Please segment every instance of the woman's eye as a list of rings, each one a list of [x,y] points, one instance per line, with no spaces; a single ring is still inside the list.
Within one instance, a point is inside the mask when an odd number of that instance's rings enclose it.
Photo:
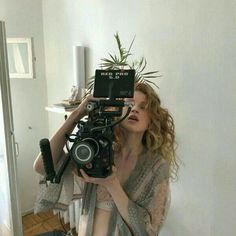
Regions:
[[[146,106],[145,108],[145,105],[141,105],[140,108],[140,109],[145,110]]]

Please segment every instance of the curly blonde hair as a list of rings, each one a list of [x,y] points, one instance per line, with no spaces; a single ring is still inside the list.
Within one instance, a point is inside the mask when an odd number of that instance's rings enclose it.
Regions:
[[[172,117],[169,113],[167,109],[166,109],[161,106],[161,102],[157,94],[153,88],[149,84],[145,83],[136,83],[135,87],[135,91],[140,91],[146,96],[147,102],[146,108],[149,114],[150,122],[148,129],[145,132],[142,141],[143,145],[153,154],[160,153],[161,157],[166,160],[169,166],[169,174],[171,179],[173,180],[177,179],[177,174],[179,167],[176,155],[176,151],[175,130],[174,121]],[[115,132],[116,140],[116,144],[118,144],[120,140],[119,139],[119,131]]]

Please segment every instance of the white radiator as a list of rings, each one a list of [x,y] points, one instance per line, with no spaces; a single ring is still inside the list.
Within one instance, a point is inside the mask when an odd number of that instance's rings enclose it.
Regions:
[[[54,213],[58,213],[60,212],[60,215],[63,219],[65,224],[69,223],[70,225],[70,229],[75,228],[77,233],[78,233],[79,228],[79,223],[81,211],[82,201],[83,200],[79,199],[72,202],[69,206],[68,210],[64,212],[63,211],[54,211]]]

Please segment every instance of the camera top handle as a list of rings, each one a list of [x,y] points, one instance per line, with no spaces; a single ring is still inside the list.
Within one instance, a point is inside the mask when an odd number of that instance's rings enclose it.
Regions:
[[[105,128],[112,127],[118,124],[124,120],[129,114],[130,113],[133,106],[134,105],[130,102],[126,102],[119,100],[121,101],[114,100],[114,102],[118,102],[117,105],[118,103],[121,108],[124,106],[128,106],[128,108],[126,114],[120,119],[116,121],[111,123],[111,124],[103,126],[95,127],[91,129],[91,132],[93,132],[101,130]],[[106,100],[104,100],[102,101],[106,101]],[[108,112],[106,113],[111,113],[109,112]],[[110,100],[107,100],[107,102],[108,101]],[[113,105],[114,107],[114,104]]]

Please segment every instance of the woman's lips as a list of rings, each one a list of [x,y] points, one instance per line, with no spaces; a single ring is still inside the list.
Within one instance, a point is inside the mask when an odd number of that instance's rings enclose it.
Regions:
[[[128,119],[128,120],[135,121],[139,121],[137,117],[137,116],[134,115],[130,115]]]

